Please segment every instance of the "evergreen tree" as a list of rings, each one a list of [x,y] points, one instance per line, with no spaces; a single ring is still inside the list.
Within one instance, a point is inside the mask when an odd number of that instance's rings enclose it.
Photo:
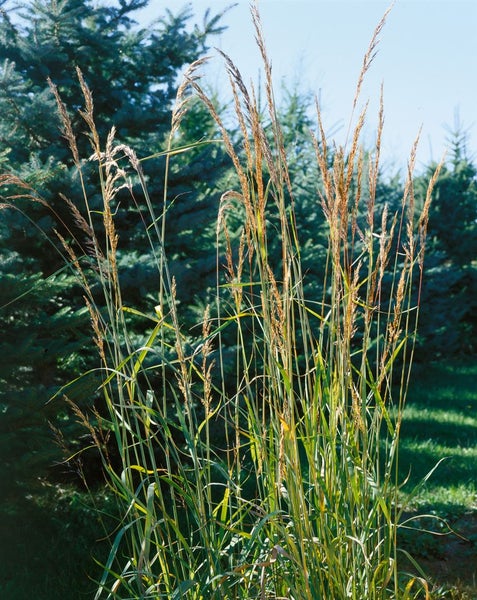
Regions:
[[[59,196],[61,192],[79,205],[81,198],[77,183],[72,181],[72,158],[67,143],[59,133],[60,126],[54,99],[47,82],[48,78],[54,83],[65,105],[70,112],[78,139],[80,157],[87,157],[91,152],[89,141],[81,132],[85,126],[77,111],[82,105],[82,95],[75,68],[79,67],[93,95],[97,120],[96,126],[103,141],[114,124],[120,142],[130,145],[140,157],[162,150],[170,124],[170,112],[180,71],[205,51],[207,37],[221,30],[217,26],[218,17],[206,20],[202,28],[187,28],[191,14],[185,11],[175,15],[169,12],[150,28],[135,28],[131,13],[147,4],[147,0],[121,0],[118,7],[105,6],[95,7],[91,0],[35,0],[13,16],[3,11],[0,26],[0,108],[3,118],[0,127],[0,154],[3,158],[3,168],[11,170],[25,179],[36,189],[41,188],[41,195],[58,218],[69,222],[69,209]],[[26,246],[31,253],[31,240],[15,236],[15,249]]]
[[[426,357],[436,357],[459,353],[475,353],[477,334],[477,267],[475,262],[477,255],[477,168],[468,156],[466,148],[467,134],[458,129],[452,135],[450,159],[444,166],[436,183],[433,202],[431,206],[424,292],[421,313],[422,354]]]
[[[2,202],[0,234],[0,304],[2,311],[0,330],[2,356],[8,357],[0,369],[1,437],[2,454],[23,436],[43,457],[43,469],[31,469],[31,475],[37,477],[51,459],[51,440],[46,444],[46,419],[68,426],[72,423],[58,403],[46,404],[54,391],[97,362],[91,349],[89,318],[82,304],[82,294],[68,269],[55,231],[62,233],[80,257],[88,254],[87,237],[70,209],[84,210],[84,198],[68,143],[61,133],[61,121],[48,79],[53,83],[70,115],[86,177],[86,193],[92,208],[102,209],[98,176],[87,160],[92,151],[79,111],[84,103],[76,68],[80,70],[93,95],[97,128],[103,144],[113,125],[119,142],[132,146],[139,157],[162,152],[170,127],[171,111],[181,70],[205,52],[210,35],[220,32],[219,17],[206,14],[202,25],[191,26],[191,13],[187,10],[174,14],[168,10],[149,27],[139,27],[133,18],[135,11],[148,5],[148,0],[120,0],[111,6],[87,0],[34,0],[19,6],[3,1],[0,14],[0,161],[2,172],[15,174],[23,183],[16,186],[10,176],[1,188]],[[171,224],[183,229],[183,221],[188,220],[188,231],[193,229],[199,205],[202,211],[217,211],[218,193],[213,191],[220,161],[219,150],[205,147],[196,149],[192,164],[181,158],[170,181],[170,196],[177,199]],[[136,207],[118,205],[116,222],[122,245],[121,262],[125,292],[131,305],[138,308],[155,292],[151,274],[150,252],[139,221],[144,199],[138,195]],[[160,207],[163,198],[164,158],[159,157],[144,162],[151,196]],[[205,111],[196,109],[178,143],[189,143],[208,135],[211,126]],[[184,234],[170,237],[178,242],[168,249],[176,262],[178,274],[198,246],[186,247]],[[79,403],[91,402],[95,381],[68,391]],[[192,262],[196,278],[204,286],[203,271],[211,268],[198,255]],[[18,448],[7,462],[18,466]],[[20,475],[13,468],[8,471],[9,476],[21,480]],[[180,194],[186,180],[189,194]],[[218,160],[209,161],[211,151]]]

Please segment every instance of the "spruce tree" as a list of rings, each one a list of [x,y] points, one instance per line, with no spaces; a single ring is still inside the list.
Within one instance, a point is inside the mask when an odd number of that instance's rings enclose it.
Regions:
[[[477,167],[467,153],[467,133],[457,128],[450,139],[450,157],[442,169],[434,190],[434,198],[430,213],[428,247],[424,293],[421,312],[422,355],[433,358],[458,354],[472,354],[476,353],[477,317],[477,269],[475,261],[477,254]]]
[[[219,16],[206,16],[201,26],[191,24],[192,14],[187,10],[174,14],[167,10],[149,27],[140,27],[134,20],[135,11],[146,6],[149,0],[119,0],[111,6],[87,0],[33,0],[25,4],[2,3],[0,15],[0,164],[2,173],[14,174],[22,183],[17,185],[7,176],[1,192],[0,260],[1,352],[5,358],[0,373],[2,456],[6,456],[6,475],[15,480],[25,479],[29,473],[20,467],[19,455],[37,454],[39,459],[30,470],[31,479],[44,474],[53,454],[46,420],[66,430],[73,422],[63,404],[47,402],[62,385],[96,364],[89,333],[89,317],[82,303],[82,293],[69,269],[55,231],[71,242],[78,257],[88,253],[87,241],[71,210],[71,204],[82,212],[84,199],[68,144],[62,135],[60,118],[49,81],[55,86],[71,118],[81,157],[88,175],[88,158],[92,151],[79,111],[84,103],[78,79],[78,68],[93,95],[96,125],[103,143],[114,125],[118,142],[132,146],[139,157],[162,152],[169,131],[172,107],[181,71],[206,51],[209,38],[220,31]],[[217,211],[218,196],[213,183],[223,163],[218,149],[213,150],[218,161],[213,164],[206,148],[194,151],[202,166],[182,160],[171,177],[170,194],[181,199],[175,203],[171,226],[193,231],[200,211]],[[140,308],[154,292],[149,248],[139,225],[143,198],[138,196],[138,207],[119,205],[116,223],[123,247],[121,257],[125,291],[132,306]],[[204,285],[207,278],[201,276],[210,269],[207,246],[187,246],[187,236],[178,232],[170,249],[179,274],[186,274],[193,265],[196,285]],[[152,198],[159,204],[163,199],[164,158],[145,161],[144,166]],[[207,136],[211,126],[205,111],[197,109],[189,120],[190,131],[181,135],[184,144]],[[91,403],[97,381],[87,381],[68,391],[79,404]],[[91,164],[86,190],[92,209],[102,206],[99,182]],[[25,439],[23,452],[16,442]],[[180,194],[186,181],[188,194]]]

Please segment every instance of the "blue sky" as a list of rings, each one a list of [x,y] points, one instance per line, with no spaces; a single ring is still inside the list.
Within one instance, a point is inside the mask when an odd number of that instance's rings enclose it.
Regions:
[[[418,156],[419,166],[440,159],[445,149],[448,133],[445,128],[454,126],[456,112],[464,127],[470,131],[469,152],[477,159],[477,0],[396,0],[381,35],[378,54],[368,74],[362,93],[362,103],[370,101],[365,141],[371,145],[375,134],[380,88],[384,84],[385,127],[383,142],[384,161],[393,169],[404,168],[413,142],[422,125],[422,133]],[[337,143],[341,142],[349,120],[356,82],[365,52],[375,27],[390,4],[391,0],[259,0],[258,5],[277,90],[283,80],[289,85],[297,84],[305,92],[310,91],[320,95],[326,128],[336,133]],[[244,79],[257,82],[260,65],[259,53],[255,46],[248,1],[239,0],[238,5],[225,16],[224,22],[229,28],[214,44],[230,55],[242,72]],[[150,21],[166,6],[174,11],[188,2],[151,0],[149,7],[141,15],[141,23]],[[224,89],[224,71],[221,59],[215,56],[206,72],[207,81],[218,90]],[[189,3],[197,17],[201,17],[207,8],[218,11],[231,4],[233,0],[195,0]]]

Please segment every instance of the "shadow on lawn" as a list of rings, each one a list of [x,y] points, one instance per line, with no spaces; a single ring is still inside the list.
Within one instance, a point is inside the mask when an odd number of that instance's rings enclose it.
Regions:
[[[401,482],[409,475],[409,481],[403,491],[409,491],[422,481],[438,462],[442,461],[419,492],[417,512],[404,515],[414,519],[410,525],[416,529],[400,529],[398,542],[417,559],[420,565],[436,584],[436,588],[448,590],[444,598],[468,600],[477,598],[477,391],[475,383],[477,379],[477,362],[419,365],[414,374],[402,425],[399,456]],[[431,515],[427,517],[418,517],[423,514]]]
[[[431,364],[425,369],[421,366],[414,375],[408,396],[409,400],[404,415],[404,420],[402,425],[399,456],[401,480],[409,474],[410,480],[406,490],[418,483],[442,460],[426,484],[426,488],[445,487],[454,488],[467,486],[475,491],[475,483],[477,479],[477,390],[475,384],[477,380],[477,361],[470,363]]]
[[[400,456],[401,476],[410,475],[410,483],[415,485],[420,481],[442,460],[430,478],[428,485],[433,486],[452,486],[456,487],[474,482],[477,478],[477,420],[475,425],[459,420],[459,411],[452,410],[446,411],[431,411],[426,407],[414,404],[408,417],[405,413],[402,429],[399,456]]]

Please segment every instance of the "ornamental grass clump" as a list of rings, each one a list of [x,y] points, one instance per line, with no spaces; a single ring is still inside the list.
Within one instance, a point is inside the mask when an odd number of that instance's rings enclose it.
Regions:
[[[202,61],[193,65],[179,88],[165,160],[165,191],[161,209],[149,197],[141,162],[132,149],[116,142],[113,130],[103,149],[96,131],[92,96],[79,72],[86,104],[81,114],[88,126],[102,187],[101,240],[85,193],[86,217],[76,216],[90,238],[94,269],[86,269],[70,247],[70,258],[81,279],[100,361],[107,413],[88,424],[101,453],[108,484],[118,498],[122,514],[95,598],[244,599],[373,599],[430,597],[425,579],[400,573],[396,539],[400,516],[397,471],[399,435],[413,352],[432,180],[425,198],[415,198],[412,176],[416,149],[410,155],[406,186],[399,207],[378,201],[377,189],[383,120],[382,101],[375,149],[365,153],[360,142],[367,109],[356,115],[362,81],[370,65],[384,20],[378,26],[364,60],[353,105],[354,122],[344,147],[336,147],[327,138],[318,104],[316,133],[310,132],[318,175],[313,189],[307,190],[319,206],[322,217],[315,229],[326,232],[327,247],[320,285],[310,285],[301,261],[305,240],[294,218],[304,190],[295,188],[274,97],[270,64],[266,53],[258,13],[251,10],[264,67],[266,110],[259,106],[256,89],[246,85],[232,60],[224,55],[240,138],[233,137],[195,74]],[[198,98],[209,108],[234,168],[236,186],[223,192],[216,221],[217,283],[213,301],[206,305],[193,341],[183,329],[174,278],[164,249],[170,205],[167,186],[168,168],[176,153],[189,150],[173,146],[189,102]],[[150,212],[142,217],[157,270],[157,301],[145,313],[123,302],[114,216],[118,191],[144,195]],[[66,133],[81,177],[83,167],[65,109],[57,96]],[[141,340],[130,333],[130,321],[143,321],[145,333]],[[104,310],[99,308],[97,281],[101,283]],[[110,460],[111,441],[120,462]]]

